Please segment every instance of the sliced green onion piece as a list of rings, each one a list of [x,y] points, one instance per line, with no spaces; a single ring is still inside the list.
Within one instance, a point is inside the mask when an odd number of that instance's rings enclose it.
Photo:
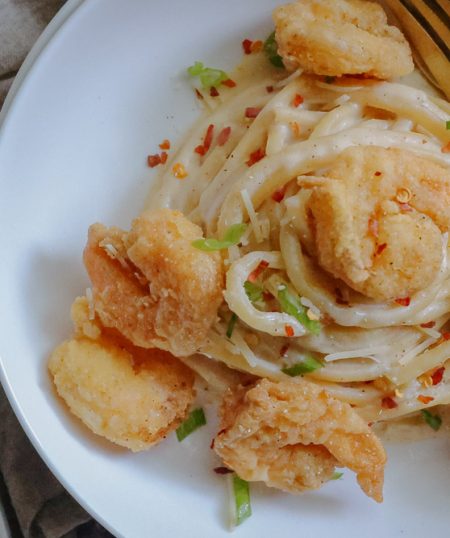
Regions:
[[[191,412],[188,418],[177,428],[176,433],[177,438],[179,443],[198,428],[206,424],[206,419],[202,408],[197,408]]]
[[[297,363],[292,366],[288,367],[282,369],[282,372],[292,377],[294,377],[312,372],[323,367],[323,364],[314,358],[308,356],[302,361]]]
[[[450,130],[450,120],[446,121],[446,129],[449,130]]]
[[[244,284],[244,288],[248,298],[253,303],[261,300],[263,296],[263,288],[247,280]]]
[[[251,508],[249,486],[248,482],[242,479],[235,474],[229,476],[231,476],[234,501],[234,521],[232,522],[235,526],[239,525],[249,517],[251,516],[252,512]]]
[[[207,67],[206,68],[202,62],[196,61],[193,65],[188,68],[187,71],[191,76],[198,76],[200,80],[202,87],[206,89],[219,86],[223,82],[229,79],[228,74],[222,70],[214,68]]]
[[[329,479],[332,480],[336,480],[340,479],[343,475],[345,473],[341,472],[334,472],[331,478]]]
[[[284,64],[282,59],[278,52],[278,46],[275,37],[275,32],[272,32],[267,38],[264,43],[263,49],[268,59],[275,67],[284,68]]]
[[[231,338],[236,322],[238,318],[236,314],[234,313],[232,313],[232,314],[229,321],[226,332],[226,336],[229,338]]]
[[[223,239],[219,240],[214,238],[199,239],[192,242],[192,245],[196,248],[206,251],[213,251],[225,249],[238,244],[247,227],[246,223],[232,224],[227,230]]]
[[[442,418],[438,415],[434,415],[427,410],[421,410],[422,416],[425,421],[433,430],[437,431],[440,429],[442,422]]]
[[[307,330],[313,334],[318,334],[321,328],[321,324],[318,321],[309,319],[307,315],[307,309],[301,304],[300,299],[297,295],[295,295],[288,290],[287,285],[283,288],[278,290],[278,300],[283,311],[288,314],[296,318]]]

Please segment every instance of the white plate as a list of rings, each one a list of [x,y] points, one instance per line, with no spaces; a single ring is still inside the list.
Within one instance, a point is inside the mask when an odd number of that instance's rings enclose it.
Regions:
[[[218,463],[209,447],[212,432],[205,427],[180,444],[172,437],[151,451],[136,455],[114,447],[89,434],[65,409],[55,397],[44,365],[51,348],[70,333],[69,308],[74,296],[83,293],[88,282],[80,259],[88,225],[95,221],[126,226],[141,207],[152,175],[144,160],[164,137],[175,141],[199,113],[184,72],[194,60],[229,69],[242,55],[240,43],[244,37],[256,38],[266,35],[271,29],[270,11],[276,0],[168,0],[161,2],[142,0],[70,1],[28,61],[26,79],[16,88],[0,133],[0,211],[3,232],[0,270],[2,382],[27,433],[51,469],[75,497],[114,534],[122,536],[195,537],[228,536],[226,512],[227,493],[223,478],[211,471]],[[444,439],[389,447],[384,504],[380,506],[362,495],[351,473],[316,493],[293,497],[261,486],[252,486],[253,516],[236,532],[250,536],[357,536],[441,536],[448,535],[450,487],[449,443]]]

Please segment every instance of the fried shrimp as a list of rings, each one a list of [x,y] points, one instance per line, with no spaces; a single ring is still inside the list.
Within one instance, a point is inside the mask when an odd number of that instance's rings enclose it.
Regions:
[[[178,356],[185,356],[194,353],[203,342],[210,328],[216,319],[218,307],[222,301],[223,272],[220,254],[216,252],[204,252],[192,246],[192,241],[203,236],[201,229],[183,216],[180,212],[167,209],[144,213],[133,222],[131,231],[127,233],[117,228],[107,228],[100,224],[91,226],[87,245],[84,252],[84,261],[93,285],[94,306],[103,325],[115,328],[134,344],[143,347],[157,347],[168,350]]]
[[[382,79],[387,79],[408,74],[414,69],[409,45],[398,28],[388,25],[386,15],[381,6],[373,2],[358,0],[297,0],[297,2],[281,6],[274,11],[274,17],[278,50],[287,68],[294,70],[299,67],[306,71],[321,75],[338,76],[349,74],[361,74]]]
[[[224,399],[221,410],[221,430],[215,438],[214,449],[227,465],[238,473],[243,479],[251,481],[263,481],[269,486],[295,493],[318,488],[331,479],[335,466],[345,466],[355,472],[360,486],[367,495],[381,503],[386,456],[381,443],[364,421],[349,405],[331,396],[318,385],[302,379],[277,382],[262,379],[249,388],[241,387],[233,392],[229,390]]]
[[[194,397],[194,373],[169,353],[158,349],[143,349],[134,346],[117,337],[101,334],[101,326],[97,320],[89,320],[87,314],[88,305],[85,298],[78,298],[72,308],[76,331],[73,339],[65,341],[52,352],[48,365],[58,393],[73,413],[93,432],[133,451],[145,450],[163,439],[182,422]]]
[[[439,165],[405,150],[365,146],[346,149],[326,173],[323,182],[313,187],[308,207],[312,214],[316,253],[320,265],[336,277],[341,279],[354,289],[376,300],[390,300],[407,297],[428,286],[436,276],[440,268],[444,254],[442,233],[450,229],[450,172]]]

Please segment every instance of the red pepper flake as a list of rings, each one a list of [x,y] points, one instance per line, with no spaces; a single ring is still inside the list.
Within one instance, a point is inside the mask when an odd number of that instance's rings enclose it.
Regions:
[[[409,212],[413,210],[413,208],[407,203],[400,203],[399,206],[401,211],[404,212]]]
[[[304,98],[299,94],[295,94],[295,95],[292,101],[292,106],[296,108],[304,102]]]
[[[442,338],[445,340],[450,340],[450,332],[442,332]]]
[[[266,302],[271,301],[274,297],[271,293],[267,291],[263,291],[263,300]]]
[[[439,367],[431,376],[433,386],[438,384],[442,381],[444,372],[445,371],[445,367]]]
[[[210,89],[210,96],[212,97],[216,97],[220,95],[217,89],[213,86]]]
[[[417,398],[418,401],[426,405],[434,400],[434,397],[422,395],[419,395]]]
[[[280,350],[280,357],[286,357],[288,349],[290,348],[289,344],[286,344],[282,346]]]
[[[209,150],[212,142],[214,129],[214,125],[210,124],[207,129],[206,133],[205,133],[203,145],[205,150],[205,153]]]
[[[428,322],[420,324],[420,327],[425,328],[433,328],[435,325],[435,321],[432,321]]]
[[[262,260],[258,265],[248,276],[247,280],[251,282],[252,283],[254,283],[262,272],[269,266],[269,264],[266,260]]]
[[[201,100],[205,99],[204,98],[203,94],[197,89],[195,89],[195,93],[197,98]]]
[[[403,298],[399,298],[395,299],[395,302],[401,306],[405,306],[405,307],[409,306],[410,302],[410,297],[407,297]]]
[[[376,251],[375,254],[377,256],[381,254],[387,247],[387,243],[383,243],[378,246]]]
[[[260,107],[247,107],[245,110],[245,117],[248,118],[252,119],[256,118],[261,111],[263,109]]]
[[[147,158],[147,160],[148,166],[152,168],[158,166],[160,163],[161,165],[161,158],[159,154],[155,154],[153,155],[149,155]]]
[[[223,475],[228,474],[233,472],[232,470],[226,467],[217,467],[213,469],[216,474]]]
[[[272,93],[274,90],[274,86],[270,85],[265,87],[267,88],[266,89],[267,93]]]
[[[386,396],[387,397],[383,397],[381,403],[382,408],[387,409],[392,409],[397,407],[399,405],[398,404],[392,397]]]
[[[161,163],[161,164],[165,164],[167,162],[168,156],[167,152],[163,151],[163,153],[162,151],[160,155]]]
[[[198,145],[194,150],[194,152],[202,156],[206,155],[205,154],[205,149],[203,145]]]
[[[289,325],[285,325],[285,333],[287,337],[293,337],[294,335],[294,331],[293,327]]]
[[[284,185],[283,187],[274,191],[271,197],[275,202],[280,203],[284,198],[286,192],[287,186],[288,185]]]
[[[245,54],[248,55],[250,55],[252,51],[251,49],[252,45],[253,42],[249,39],[244,39],[242,42],[242,46]]]
[[[379,224],[377,219],[372,217],[371,216],[368,220],[368,228],[369,232],[373,237],[378,238],[379,230]]]
[[[251,167],[253,165],[265,157],[265,150],[261,148],[260,148],[250,154],[249,158],[246,162],[247,166]]]
[[[231,132],[231,127],[224,127],[220,132],[217,138],[217,145],[219,146],[223,146],[228,140],[230,136]]]
[[[257,53],[261,51],[263,47],[263,42],[260,40],[255,40],[251,45],[250,50],[251,48],[251,53]]]
[[[168,139],[164,139],[161,144],[159,144],[160,149],[165,150],[169,150],[171,146],[170,141]]]
[[[223,80],[222,84],[230,88],[236,87],[236,85],[237,85],[235,81],[231,79],[228,79],[224,81]]]
[[[442,153],[450,153],[450,142],[449,142],[441,148]]]
[[[378,177],[379,176],[381,175],[381,172],[379,171],[377,171],[373,174]]]

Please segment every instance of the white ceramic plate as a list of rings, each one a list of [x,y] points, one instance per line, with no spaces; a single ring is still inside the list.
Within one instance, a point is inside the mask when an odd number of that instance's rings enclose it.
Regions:
[[[70,333],[69,308],[74,296],[83,293],[88,282],[80,259],[88,225],[95,221],[126,226],[140,209],[152,175],[144,160],[164,137],[175,141],[199,113],[184,72],[195,59],[227,69],[240,61],[242,39],[264,37],[271,29],[270,11],[276,0],[167,0],[163,2],[144,0],[72,0],[52,25],[29,59],[9,102],[0,135],[0,210],[3,246],[0,267],[0,346],[2,382],[27,433],[51,469],[81,504],[117,536],[200,537],[227,536],[227,494],[224,479],[211,471],[219,463],[208,448],[213,431],[203,428],[180,444],[172,437],[151,451],[136,455],[114,447],[86,432],[55,397],[44,365],[50,350]],[[363,496],[350,473],[316,493],[296,497],[260,486],[252,487],[253,517],[235,532],[249,536],[314,536],[419,537],[448,535],[450,487],[449,442],[442,439],[389,447],[384,504],[380,506]]]

